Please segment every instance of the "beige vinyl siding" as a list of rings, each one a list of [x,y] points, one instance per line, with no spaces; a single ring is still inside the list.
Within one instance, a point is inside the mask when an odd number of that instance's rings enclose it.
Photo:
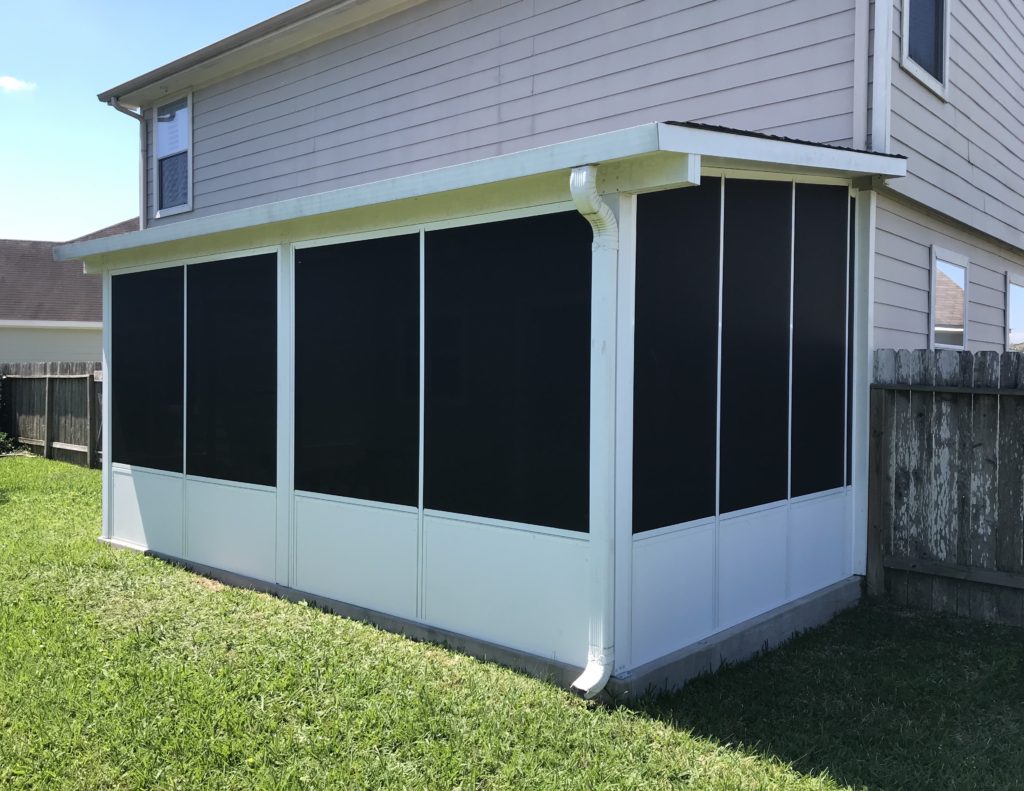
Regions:
[[[0,363],[47,362],[98,362],[102,356],[101,329],[74,330],[43,328],[0,327]]]
[[[903,0],[895,0],[892,96],[892,151],[909,156],[908,177],[891,182],[895,191],[1010,244],[1024,249],[1024,5],[1017,0],[950,0],[948,83],[947,102],[940,98],[900,66]]]
[[[194,93],[194,212],[156,222],[174,221],[439,167],[656,120],[696,120],[834,143],[851,142],[855,0],[633,0],[429,0],[410,9]]]
[[[967,229],[925,212],[891,195],[880,195],[878,204],[876,238],[874,344],[876,348],[920,349],[928,347],[931,273],[931,246],[936,245],[968,257],[968,348],[975,351],[986,350],[1003,351],[1005,342],[1005,274],[1024,277],[1024,254],[985,239]]]

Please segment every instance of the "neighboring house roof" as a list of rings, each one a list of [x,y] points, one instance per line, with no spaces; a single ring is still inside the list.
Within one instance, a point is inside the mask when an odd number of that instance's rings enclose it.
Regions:
[[[939,269],[936,273],[935,289],[936,313],[935,324],[939,327],[964,327],[964,289]]]
[[[81,261],[54,262],[53,248],[62,242],[22,240],[0,240],[0,321],[53,321],[100,322],[102,318],[101,282],[99,278],[84,275]],[[84,241],[138,230],[138,220],[133,218],[70,241]]]

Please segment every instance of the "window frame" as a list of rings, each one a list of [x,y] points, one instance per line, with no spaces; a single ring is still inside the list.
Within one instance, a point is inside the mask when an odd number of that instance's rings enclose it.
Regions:
[[[1004,351],[1011,351],[1010,336],[1011,327],[1010,318],[1010,292],[1012,285],[1024,289],[1024,275],[1017,275],[1008,270],[1005,273],[1004,298]]]
[[[152,129],[150,138],[152,182],[153,186],[153,218],[158,219],[191,211],[193,207],[193,108],[192,93],[188,92],[156,103],[152,107]],[[185,99],[187,103],[188,114],[186,155],[187,159],[187,199],[186,203],[164,209],[160,209],[160,186],[159,163],[162,159],[157,156],[157,148],[158,116],[159,108],[181,100]]]
[[[968,346],[970,292],[970,262],[967,256],[932,244],[930,251],[930,283],[929,306],[929,349],[967,350]],[[935,326],[937,310],[936,305],[937,291],[936,287],[937,275],[937,266],[940,261],[963,268],[964,272],[963,344],[959,345],[946,344],[937,342],[935,338]]]
[[[943,4],[943,25],[942,38],[943,42],[942,63],[942,81],[937,79],[910,56],[909,50],[910,6],[916,0],[903,0],[901,16],[901,56],[900,61],[901,67],[923,85],[945,102],[948,101],[949,63],[949,40],[950,0],[940,0]]]

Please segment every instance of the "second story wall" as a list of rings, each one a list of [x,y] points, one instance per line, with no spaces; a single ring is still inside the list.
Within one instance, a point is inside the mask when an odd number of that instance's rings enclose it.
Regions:
[[[948,83],[945,99],[923,84],[901,65],[902,13],[906,0],[893,0],[894,6],[891,114],[891,152],[908,156],[908,177],[889,182],[893,190],[1014,246],[1024,249],[1024,5],[1018,0],[949,0]]]
[[[652,121],[694,120],[824,142],[849,144],[853,136],[854,0],[473,0],[428,0],[405,11],[192,94],[194,210],[154,222],[170,222],[435,168]],[[152,217],[152,167],[147,168],[148,215]]]

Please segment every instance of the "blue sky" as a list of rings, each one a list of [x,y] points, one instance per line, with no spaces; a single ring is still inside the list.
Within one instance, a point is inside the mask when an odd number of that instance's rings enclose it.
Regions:
[[[44,0],[2,3],[0,31],[0,238],[68,240],[138,214],[138,123],[97,101],[96,94],[298,4],[298,0],[179,0],[174,3],[116,0]]]

